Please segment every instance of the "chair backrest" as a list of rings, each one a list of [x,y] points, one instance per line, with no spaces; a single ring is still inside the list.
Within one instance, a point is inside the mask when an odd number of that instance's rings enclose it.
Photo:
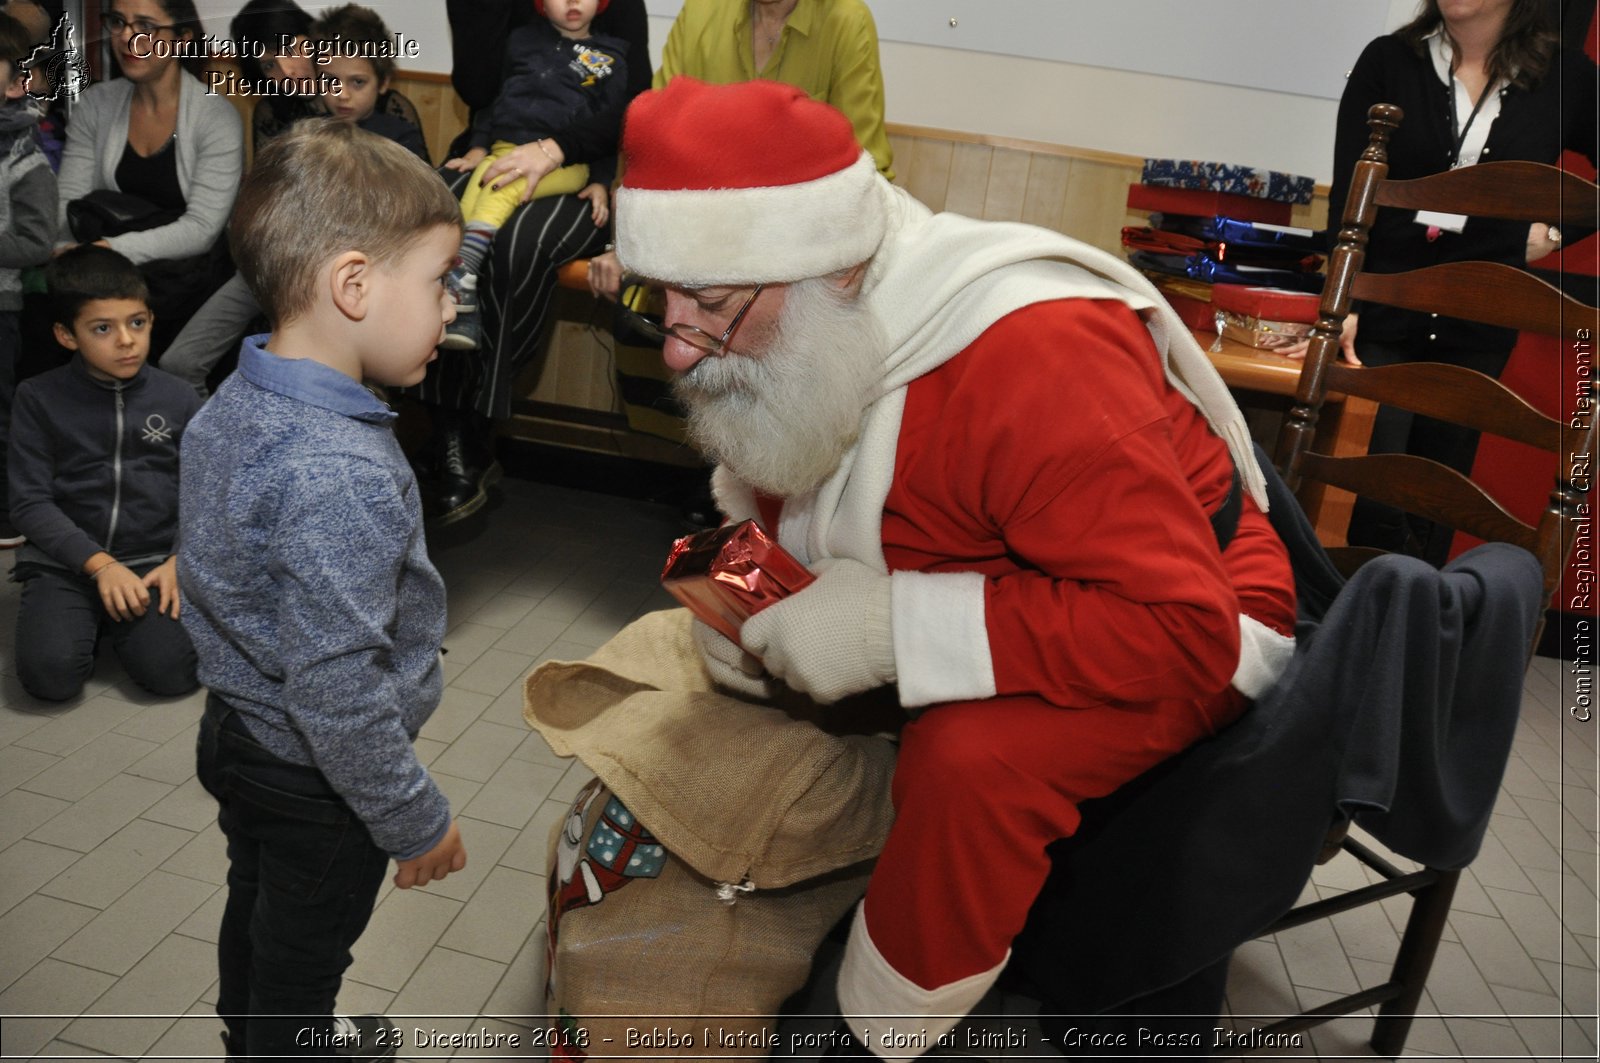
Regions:
[[[1380,103],[1369,110],[1370,143],[1357,161],[1295,400],[1279,438],[1277,462],[1289,487],[1303,495],[1318,484],[1340,488],[1488,541],[1505,541],[1524,547],[1541,560],[1547,596],[1555,590],[1578,528],[1578,515],[1595,466],[1593,355],[1598,312],[1527,272],[1492,261],[1451,262],[1403,273],[1381,274],[1362,272],[1369,232],[1378,206],[1524,221],[1545,221],[1571,229],[1596,227],[1597,185],[1550,166],[1523,162],[1483,163],[1415,180],[1387,181],[1387,145],[1404,116],[1398,107]],[[1578,392],[1578,414],[1567,421],[1543,414],[1493,378],[1464,368],[1438,363],[1410,363],[1377,368],[1349,366],[1339,360],[1339,334],[1354,299],[1563,337],[1563,357],[1573,361],[1562,388]],[[1441,464],[1406,454],[1382,454],[1340,458],[1313,450],[1313,437],[1323,398],[1331,392],[1357,396],[1523,443],[1558,455],[1558,470],[1549,502],[1536,526],[1520,521],[1471,479]],[[1380,550],[1349,548],[1339,562],[1347,570]]]

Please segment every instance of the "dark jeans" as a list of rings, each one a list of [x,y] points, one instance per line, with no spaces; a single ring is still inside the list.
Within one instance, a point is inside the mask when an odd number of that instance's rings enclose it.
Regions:
[[[16,635],[17,670],[24,689],[39,699],[59,701],[75,697],[93,671],[97,643],[102,632],[109,635],[115,653],[132,679],[141,687],[160,696],[180,696],[196,689],[196,654],[182,624],[157,610],[159,596],[153,591],[145,615],[126,621],[115,620],[105,609],[95,583],[86,576],[32,564],[25,569]],[[155,566],[143,566],[138,572],[142,576]]]
[[[254,741],[234,708],[211,694],[200,727],[197,748],[198,774],[202,785],[218,800],[229,860],[228,893],[218,944],[220,976],[217,1010],[226,1025],[229,1055],[256,1058],[331,1058],[332,1015],[342,975],[352,961],[350,949],[368,923],[389,860],[362,823],[317,769],[284,761]]]
[[[1476,431],[1388,406],[1381,406],[1375,418],[1368,453],[1404,453],[1431,459],[1465,474],[1470,474],[1480,436]],[[1356,498],[1348,531],[1348,544],[1408,553],[1440,566],[1445,562],[1455,530],[1412,516],[1397,509],[1363,498]],[[1460,352],[1443,359],[1497,379],[1509,360],[1510,350]],[[1408,346],[1378,343],[1363,343],[1357,339],[1358,355],[1366,366],[1384,366],[1419,360]]]

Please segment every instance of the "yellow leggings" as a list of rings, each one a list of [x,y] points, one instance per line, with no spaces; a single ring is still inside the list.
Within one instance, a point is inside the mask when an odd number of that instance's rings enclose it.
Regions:
[[[464,222],[478,222],[498,228],[504,224],[520,203],[526,178],[520,178],[495,190],[490,190],[481,184],[483,174],[508,152],[519,145],[500,140],[493,144],[489,154],[474,170],[460,201]],[[589,184],[587,164],[575,164],[562,167],[546,175],[535,188],[532,199],[574,193]]]

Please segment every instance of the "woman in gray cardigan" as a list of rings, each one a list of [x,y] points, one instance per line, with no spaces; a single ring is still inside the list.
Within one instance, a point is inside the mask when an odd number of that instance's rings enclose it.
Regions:
[[[192,0],[114,0],[105,16],[105,26],[123,78],[92,85],[74,105],[59,176],[60,232],[68,235],[67,204],[97,189],[112,189],[137,195],[181,214],[172,223],[111,237],[101,242],[141,265],[157,260],[186,259],[209,251],[224,231],[240,182],[243,160],[242,126],[236,111],[224,96],[210,95],[170,52],[174,41],[202,39],[202,29]]]

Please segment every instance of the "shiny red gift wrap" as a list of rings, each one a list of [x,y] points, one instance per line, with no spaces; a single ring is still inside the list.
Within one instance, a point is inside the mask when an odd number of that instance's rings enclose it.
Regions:
[[[737,643],[739,628],[751,615],[810,584],[816,577],[764,531],[755,520],[746,520],[680,538],[673,544],[661,576],[663,587],[700,619]]]

